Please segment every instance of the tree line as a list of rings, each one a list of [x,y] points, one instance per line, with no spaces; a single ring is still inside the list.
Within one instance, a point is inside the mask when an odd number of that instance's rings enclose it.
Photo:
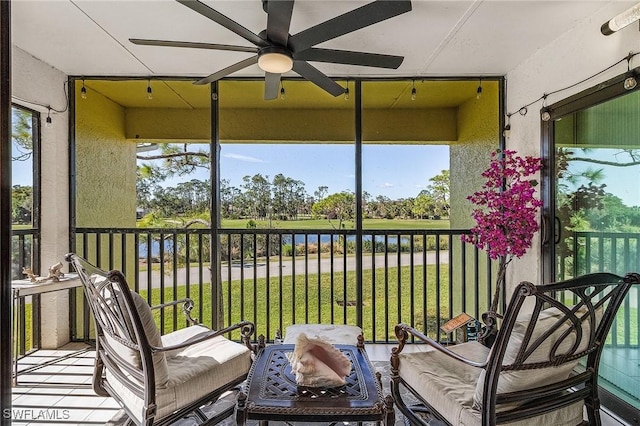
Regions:
[[[229,180],[223,178],[220,183],[220,211],[223,219],[241,219],[289,221],[305,218],[325,219],[338,222],[338,228],[345,220],[353,220],[355,216],[355,193],[348,191],[329,194],[327,186],[320,186],[310,194],[304,182],[278,173],[271,179],[267,176],[258,173],[253,175],[246,175],[239,186],[232,186]],[[363,191],[364,218],[393,219],[435,219],[448,217],[450,208],[449,201],[450,182],[448,169],[443,171],[429,180],[429,185],[414,197],[393,200],[380,194],[374,198],[369,192]],[[146,213],[153,213],[162,217],[187,216],[195,216],[208,212],[212,187],[209,180],[203,181],[195,179],[181,183],[173,187],[163,187],[159,181],[143,177],[143,172],[139,170],[138,189],[138,206]]]

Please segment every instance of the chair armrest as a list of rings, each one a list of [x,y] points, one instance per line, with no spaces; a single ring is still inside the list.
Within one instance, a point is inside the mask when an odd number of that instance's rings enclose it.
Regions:
[[[404,347],[410,334],[448,356],[468,365],[475,367],[482,368],[486,367],[487,362],[478,362],[468,359],[449,349],[438,342],[430,338],[416,329],[406,324],[398,324],[395,328],[395,333],[399,343],[398,347],[392,348],[392,360],[398,356]]]
[[[250,341],[251,335],[254,333],[255,327],[253,323],[248,321],[243,321],[220,330],[210,330],[196,335],[178,344],[162,347],[151,346],[151,350],[154,352],[165,352],[184,348],[195,344],[200,343],[215,337],[223,335],[235,330],[239,329],[242,335],[242,339],[245,345],[255,354],[260,349],[260,345],[252,345]]]
[[[182,309],[190,325],[195,325],[200,323],[197,318],[191,318],[191,312],[194,307],[194,303],[192,299],[188,298],[181,299],[159,305],[151,306],[151,310],[162,309],[173,306],[183,303]]]

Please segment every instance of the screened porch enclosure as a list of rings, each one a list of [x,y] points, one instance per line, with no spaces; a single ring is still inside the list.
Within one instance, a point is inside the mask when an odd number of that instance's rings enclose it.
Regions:
[[[171,291],[202,294],[202,317],[216,326],[246,315],[266,323],[257,324],[268,337],[290,322],[351,322],[370,328],[369,340],[388,341],[396,321],[422,322],[436,334],[441,321],[464,310],[476,316],[486,308],[491,289],[492,269],[484,254],[462,244],[459,235],[471,226],[470,205],[466,200],[492,150],[499,146],[501,80],[342,80],[350,95],[333,98],[309,82],[284,79],[279,100],[263,101],[261,81],[225,80],[209,87],[194,86],[187,80],[75,80],[74,189],[74,248],[102,265],[117,267],[141,277],[140,285],[169,277],[164,284],[151,284]],[[176,193],[189,191],[189,206],[168,210]],[[147,86],[153,87],[153,100],[140,97]],[[152,180],[162,172],[167,181]],[[445,185],[432,181],[433,177],[445,179]],[[476,94],[479,83],[484,88],[481,97]],[[191,281],[207,287],[191,288]],[[191,259],[197,262],[192,274]],[[96,163],[95,158],[110,158]]]
[[[484,82],[484,98],[474,96],[475,80],[454,83],[442,81],[344,81],[352,90],[350,98],[320,99],[305,112],[305,82],[284,82],[285,98],[266,104],[250,92],[261,89],[258,81],[225,81],[216,86],[219,102],[211,107],[209,88],[197,88],[184,81],[153,82],[155,104],[130,94],[147,85],[146,81],[84,81],[90,89],[88,98],[83,98],[76,83],[75,185],[74,250],[107,269],[121,268],[150,302],[160,302],[176,295],[195,298],[198,317],[211,326],[229,324],[241,318],[251,319],[269,340],[287,325],[302,322],[329,322],[362,325],[370,342],[394,342],[393,325],[403,321],[422,326],[429,335],[443,340],[455,338],[441,333],[438,326],[463,311],[477,318],[488,308],[496,271],[484,253],[459,241],[470,225],[466,198],[484,162],[477,159],[496,147],[495,129],[479,133],[478,110],[498,123],[499,82]],[[354,157],[340,167],[328,163],[326,173],[350,175],[350,199],[352,216],[343,221],[335,217],[312,221],[312,203],[328,196],[319,189],[312,194],[310,189],[291,215],[277,209],[277,193],[269,186],[268,204],[261,215],[228,198],[246,188],[230,185],[233,167],[228,147],[271,146],[282,161],[282,171],[289,176],[290,150],[338,152]],[[152,145],[181,139],[210,148],[204,140],[208,131],[219,137],[219,149],[203,150],[217,166],[205,167],[207,180],[198,194],[200,203],[213,205],[216,213],[193,226],[186,215],[160,229],[151,221],[140,221],[140,188],[135,185],[135,157],[144,155]],[[376,149],[427,148],[431,146],[446,147],[451,175],[449,199],[445,206],[412,212],[405,201],[384,204],[386,196],[377,194],[376,175],[393,175],[393,162],[375,162]],[[574,234],[575,274],[601,268],[611,260],[632,271],[637,259],[638,234],[617,235],[585,231]],[[610,342],[613,347],[634,348],[635,305],[633,292]],[[38,228],[14,232],[15,274],[32,262],[31,247],[37,247]],[[73,340],[91,339],[90,321],[80,291],[70,295]],[[33,319],[39,306],[22,299],[18,313],[26,329],[19,331],[19,354],[25,354],[39,342],[32,340]],[[252,141],[248,116],[261,108],[269,111],[256,125],[264,140]],[[175,105],[170,93],[184,89],[192,96],[186,98],[191,114]],[[170,331],[183,326],[173,315],[157,319],[163,330]],[[103,166],[116,164],[121,172],[108,179],[95,158],[110,158]],[[382,110],[398,106],[396,124],[384,126]],[[254,176],[261,172],[255,161],[246,161],[242,172]],[[416,85],[419,96],[413,101],[409,89]],[[341,126],[324,126],[330,116]],[[559,128],[563,135],[569,122],[565,120]],[[279,126],[288,125],[285,134],[278,134]],[[308,219],[301,229],[295,219]],[[335,112],[322,111],[333,102]],[[299,141],[308,133],[310,141]],[[434,120],[440,127],[426,125]],[[422,161],[428,166],[428,153]]]

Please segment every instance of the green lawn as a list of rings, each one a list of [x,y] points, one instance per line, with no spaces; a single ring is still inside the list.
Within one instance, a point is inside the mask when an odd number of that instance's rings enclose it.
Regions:
[[[244,319],[256,322],[257,334],[265,334],[268,339],[272,339],[276,329],[295,323],[356,323],[356,307],[342,302],[355,301],[355,272],[347,272],[346,277],[341,271],[333,274],[333,283],[330,274],[311,274],[305,279],[304,275],[274,277],[267,283],[266,279],[238,281],[223,284],[223,297],[224,323],[231,324]],[[384,269],[375,269],[375,284],[372,270],[364,270],[363,275],[363,316],[365,339],[383,341],[387,339],[395,341],[393,326],[400,322],[409,323],[422,330],[426,321],[428,334],[435,338],[438,328],[436,317],[436,270],[434,265],[428,265],[426,292],[418,283],[413,288],[410,281],[410,267],[389,268],[385,277]],[[202,297],[199,285],[178,286],[178,298],[189,296],[195,301],[195,308],[192,314],[207,325],[211,325],[211,285],[206,283],[202,285]],[[622,344],[622,336],[630,336],[632,345],[637,345],[639,337],[638,318],[638,307],[629,307],[628,323],[624,321],[625,305],[620,308],[615,326],[619,336],[618,342]],[[186,326],[182,313],[168,309],[161,325],[158,317],[157,322],[163,333]],[[441,290],[439,295],[441,322],[448,320],[448,271],[445,267],[440,273]],[[151,305],[174,299],[173,288],[166,288],[162,298],[159,289],[152,290]],[[26,304],[26,349],[31,349],[31,304]],[[422,283],[422,266],[415,268],[413,282]],[[148,292],[140,291],[145,300]],[[426,300],[426,312],[422,307]],[[413,295],[414,306],[410,304]],[[238,333],[232,338],[239,339]]]
[[[267,320],[269,324],[267,338],[272,338],[276,329],[295,323],[356,323],[355,306],[344,306],[344,299],[348,302],[355,301],[355,273],[348,272],[345,280],[344,273],[334,273],[332,286],[330,274],[310,274],[306,280],[304,276],[287,276],[270,278],[269,287],[265,278],[258,279],[256,284],[251,279],[244,282],[234,281],[223,288],[223,300],[225,323],[230,324],[244,319],[256,322],[259,334],[267,334]],[[419,286],[412,288],[410,281],[410,267],[402,267],[400,273],[400,285],[398,286],[398,268],[389,268],[386,283],[383,269],[376,269],[374,286],[371,270],[364,271],[363,312],[365,337],[369,340],[384,340],[388,337],[395,341],[393,326],[399,322],[407,322],[422,328],[426,320],[430,333],[436,333],[436,266],[430,265],[427,269],[427,313],[422,308],[424,290]],[[197,285],[192,285],[189,292],[196,305],[193,315],[198,317],[206,324],[211,324],[211,313],[210,284],[204,284],[202,303]],[[176,318],[170,309],[164,317],[164,331],[172,330],[176,321],[179,326],[185,324],[180,313]],[[441,320],[448,320],[448,291],[444,285],[440,292]],[[415,267],[414,282],[422,282],[422,267]],[[160,290],[152,290],[152,304],[160,303]],[[187,296],[187,288],[183,286],[178,289],[178,298]],[[448,283],[448,271],[444,269],[440,277],[442,283]],[[165,289],[165,300],[172,300],[173,289]],[[413,310],[410,304],[412,294],[414,302]],[[146,292],[140,292],[143,297],[147,297]],[[254,289],[257,285],[257,291],[254,299]],[[387,323],[391,329],[386,330]],[[280,317],[284,320],[281,326]]]
[[[30,224],[12,224],[12,229],[17,230],[27,229],[31,229],[34,227]]]
[[[267,321],[269,321],[269,339],[273,338],[274,331],[281,327],[280,320],[281,315],[283,329],[294,323],[339,323],[356,324],[355,306],[340,306],[338,301],[355,301],[355,272],[348,272],[346,278],[342,272],[334,273],[333,286],[329,274],[310,274],[306,280],[304,276],[287,276],[271,278],[267,295],[267,281],[263,278],[257,280],[257,292],[254,300],[254,281],[250,280],[225,283],[223,290],[224,322],[229,325],[243,319],[255,322],[259,334],[267,334]],[[426,315],[423,309],[423,297],[425,293],[420,285],[410,286],[410,266],[400,268],[400,285],[398,286],[398,268],[389,268],[385,283],[384,269],[376,269],[374,286],[371,269],[363,271],[363,329],[367,340],[383,341],[388,338],[395,342],[394,325],[402,321],[423,329],[426,320],[428,334],[435,338],[439,326],[436,322],[436,268],[430,264],[427,268]],[[203,297],[201,306],[198,285],[191,285],[189,296],[196,302],[193,315],[207,325],[211,325],[211,311],[210,284],[203,284]],[[441,323],[448,320],[448,271],[445,267],[440,274],[441,289],[439,297]],[[628,334],[632,340],[631,344],[638,345],[638,308],[629,308]],[[619,336],[625,336],[624,304],[618,313],[617,330]],[[164,318],[164,332],[173,330],[174,315],[170,310]],[[414,283],[422,283],[422,266],[414,269]],[[160,290],[152,290],[152,304],[160,303]],[[174,292],[170,288],[165,290],[165,300],[172,300]],[[185,297],[188,289],[182,285],[178,290],[178,297]],[[183,316],[179,313],[175,318],[180,327],[184,326]],[[413,294],[414,306],[409,305]],[[144,298],[147,292],[141,292]]]

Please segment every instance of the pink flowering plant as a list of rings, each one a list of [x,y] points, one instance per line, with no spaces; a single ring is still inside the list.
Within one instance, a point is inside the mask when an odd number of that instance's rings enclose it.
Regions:
[[[535,195],[535,188],[538,182],[530,177],[541,169],[542,163],[540,158],[528,156],[524,157],[517,156],[515,151],[506,150],[492,152],[490,167],[481,174],[486,180],[481,190],[466,198],[478,207],[472,211],[472,216],[476,223],[470,234],[462,236],[463,241],[471,243],[481,249],[486,250],[492,260],[503,256],[508,261],[515,257],[519,258],[526,253],[538,228],[537,215],[542,203]]]
[[[500,290],[503,286],[507,265],[515,258],[522,257],[530,247],[533,237],[538,228],[537,217],[542,201],[536,198],[536,187],[538,183],[533,177],[542,167],[542,159],[529,156],[523,157],[516,155],[516,151],[508,150],[492,152],[490,166],[481,174],[486,180],[481,189],[467,198],[477,207],[471,214],[476,224],[471,230],[471,234],[462,235],[462,240],[486,251],[491,259],[499,259],[499,267],[496,291],[490,311],[482,316],[489,327],[486,316],[495,323],[495,318]]]

